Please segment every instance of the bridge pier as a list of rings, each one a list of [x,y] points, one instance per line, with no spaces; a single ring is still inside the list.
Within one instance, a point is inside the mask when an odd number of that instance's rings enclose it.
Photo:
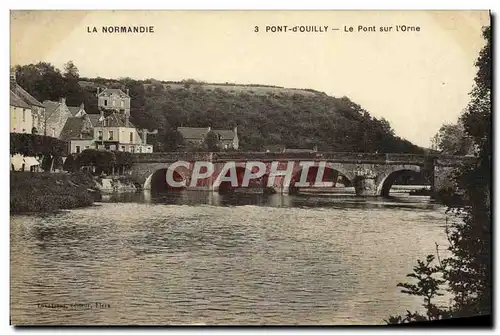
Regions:
[[[372,176],[356,176],[354,183],[355,191],[357,196],[378,196],[377,191],[377,186],[376,178]]]

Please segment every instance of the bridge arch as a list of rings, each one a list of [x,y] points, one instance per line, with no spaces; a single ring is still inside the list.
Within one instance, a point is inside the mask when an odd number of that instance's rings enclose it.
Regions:
[[[421,176],[422,170],[420,166],[414,165],[407,165],[403,166],[397,166],[390,168],[378,177],[377,188],[376,194],[380,196],[388,196],[391,188],[394,182],[400,177],[404,175]]]
[[[179,188],[173,187],[169,185],[166,180],[166,173],[168,169],[168,165],[167,167],[162,167],[157,169],[147,176],[142,189],[156,191],[175,190],[179,190],[184,189],[183,187]],[[189,183],[189,178],[190,174],[189,169],[183,166],[179,166],[174,169],[173,175],[173,179],[178,182],[186,181],[186,185],[190,184]]]
[[[350,187],[354,178],[353,172],[346,168],[343,164],[326,162],[324,170],[323,179],[322,181],[329,182],[333,182],[334,186],[338,183],[340,179],[343,184]],[[299,182],[302,174],[303,168],[297,164],[294,170],[290,184],[289,193],[293,193],[297,192],[301,188],[294,185]],[[311,186],[314,184],[319,168],[317,164],[315,166],[311,166],[308,170],[308,174],[306,180]]]
[[[251,171],[247,166],[245,162],[237,162],[235,165],[235,169],[236,173],[238,186],[237,187],[233,187],[230,181],[224,181],[219,184],[217,191],[220,193],[227,193],[233,191],[238,188],[242,188],[243,180],[245,173],[256,173],[258,168],[254,167]],[[267,188],[267,181],[270,173],[265,173],[262,177],[249,180],[248,186],[245,188],[252,189],[257,189],[265,193],[275,193],[276,191],[271,188]],[[230,174],[229,169],[225,174],[227,178]]]

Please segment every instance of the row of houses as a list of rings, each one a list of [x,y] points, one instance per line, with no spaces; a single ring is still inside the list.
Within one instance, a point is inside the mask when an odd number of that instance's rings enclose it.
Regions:
[[[16,82],[15,74],[11,74],[10,85],[10,132],[17,133],[30,133],[50,136],[68,142],[68,153],[78,153],[86,149],[98,149],[116,151],[125,151],[133,153],[153,153],[153,146],[147,143],[147,135],[151,133],[146,130],[138,130],[130,121],[130,95],[119,89],[107,89],[97,92],[98,106],[101,114],[88,114],[83,103],[78,106],[68,106],[64,97],[57,101],[48,101],[40,102],[25,90]]]

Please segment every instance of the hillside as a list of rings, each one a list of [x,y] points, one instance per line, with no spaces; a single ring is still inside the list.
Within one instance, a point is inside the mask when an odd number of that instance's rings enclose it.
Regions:
[[[68,105],[79,105],[83,100],[88,113],[98,113],[95,94],[97,87],[101,87],[129,89],[131,98],[131,120],[138,128],[158,129],[158,135],[148,137],[148,141],[155,145],[155,151],[168,151],[177,149],[175,129],[179,126],[224,128],[232,129],[237,125],[241,150],[256,151],[263,150],[268,146],[282,145],[288,148],[317,148],[322,151],[395,152],[422,153],[423,149],[396,136],[388,121],[372,117],[367,111],[346,97],[336,98],[314,90],[289,88],[261,85],[218,84],[198,82],[191,79],[180,82],[169,82],[150,79],[142,81],[125,78],[117,80],[101,78],[80,78],[72,73],[62,75],[57,69],[49,77],[46,63],[16,67],[18,82],[40,100],[50,99],[54,100],[63,95],[67,97]],[[38,77],[31,74],[37,66],[43,66],[44,73]]]
[[[137,126],[152,129],[160,129],[156,141],[166,144],[158,149],[173,150],[174,143],[168,141],[176,135],[172,132],[179,126],[224,128],[231,129],[237,125],[240,139],[241,150],[263,150],[268,146],[279,144],[291,148],[317,148],[322,151],[399,152],[422,153],[423,149],[395,136],[388,121],[374,118],[360,106],[345,98],[335,98],[318,91],[311,90],[259,85],[215,84],[201,83],[191,80],[181,82],[168,82],[152,81],[138,82],[127,79],[119,81],[108,81],[100,78],[87,80],[103,87],[116,87],[129,88],[132,99],[131,119]]]

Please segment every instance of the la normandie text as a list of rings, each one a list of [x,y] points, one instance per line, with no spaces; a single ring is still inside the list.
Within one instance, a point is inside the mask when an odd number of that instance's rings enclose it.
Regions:
[[[154,26],[102,26],[99,30],[97,27],[93,26],[87,26],[87,33],[100,33],[98,32],[105,33],[154,33]]]

